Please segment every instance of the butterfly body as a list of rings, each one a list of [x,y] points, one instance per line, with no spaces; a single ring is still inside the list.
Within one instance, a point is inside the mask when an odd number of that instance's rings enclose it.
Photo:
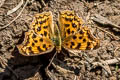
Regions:
[[[90,30],[86,27],[82,27],[83,23],[82,19],[77,16],[73,11],[66,10],[64,11],[60,11],[58,20],[59,24],[53,24],[52,13],[50,12],[46,12],[39,14],[36,15],[35,18],[32,23],[29,31],[25,33],[25,38],[22,44],[18,45],[17,44],[18,49],[22,55],[29,56],[39,55],[48,53],[52,51],[55,47],[58,53],[60,52],[62,48],[65,48],[67,50],[90,50],[95,48],[99,46],[99,40],[94,37],[90,32]]]

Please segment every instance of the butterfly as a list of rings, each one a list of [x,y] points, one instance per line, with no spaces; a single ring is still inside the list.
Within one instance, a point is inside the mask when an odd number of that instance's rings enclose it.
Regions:
[[[59,52],[60,52],[62,48],[63,48],[69,51],[70,50],[79,50],[77,51],[84,50],[90,50],[99,47],[100,42],[99,39],[95,38],[91,33],[89,28],[85,26],[83,26],[83,21],[80,17],[76,15],[74,11],[66,10],[62,11],[60,11],[58,17],[58,24],[53,23],[53,17],[52,12],[45,12],[38,14],[36,14],[32,23],[30,26],[30,29],[25,33],[25,37],[23,42],[21,44],[17,45],[17,47],[20,53],[25,56],[32,56],[44,54],[48,53],[52,51],[56,48],[56,51]]]

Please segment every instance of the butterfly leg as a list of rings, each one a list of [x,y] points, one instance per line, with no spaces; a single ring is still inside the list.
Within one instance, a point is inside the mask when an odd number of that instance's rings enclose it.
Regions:
[[[57,51],[56,51],[51,60],[50,61],[50,62],[46,68],[45,67],[45,71],[48,77],[52,80],[57,80],[57,78],[50,72],[48,68],[49,68],[53,61],[53,60],[57,54]]]
[[[51,60],[50,61],[50,62],[46,68],[48,69],[52,63],[53,61],[53,60],[57,54],[57,51],[56,51]]]

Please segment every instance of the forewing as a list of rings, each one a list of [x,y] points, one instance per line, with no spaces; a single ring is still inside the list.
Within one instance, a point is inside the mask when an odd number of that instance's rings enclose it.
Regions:
[[[48,38],[47,38],[40,36],[36,35],[33,30],[29,30],[31,31],[25,33],[25,38],[22,44],[18,45],[17,46],[19,51],[22,55],[29,56],[39,55],[47,53],[53,50],[54,48],[54,43],[51,41],[53,40],[51,40]]]
[[[62,39],[63,41],[64,39],[65,38],[69,36],[72,35],[76,32],[80,30],[83,23],[82,19],[77,16],[73,11],[65,10],[64,11],[60,11],[59,15],[59,19],[58,22],[59,20],[60,31]]]
[[[23,43],[17,46],[21,54],[25,55],[26,56],[31,56],[43,54],[50,52],[52,49],[53,51],[54,45],[54,44],[51,39],[52,39],[53,34],[53,30],[51,30],[55,28],[53,28],[54,26],[53,27],[52,13],[50,12],[42,12],[44,13],[36,14],[34,19],[31,25],[30,24],[30,29],[29,31],[25,33],[25,37]]]
[[[32,29],[37,35],[41,35],[42,37],[51,38],[52,36],[50,35],[53,35],[53,27],[54,29],[53,21],[52,17],[53,19],[53,17],[51,12],[42,12],[44,13],[36,14],[34,19],[30,27],[30,29]]]
[[[72,50],[88,50],[96,48],[98,45],[99,47],[99,40],[94,37],[90,32],[90,31],[87,27],[83,27],[83,23],[84,24],[81,18],[76,15],[73,11],[65,10],[66,11],[61,11],[59,15],[59,19],[60,29],[62,40],[62,45],[65,49]]]

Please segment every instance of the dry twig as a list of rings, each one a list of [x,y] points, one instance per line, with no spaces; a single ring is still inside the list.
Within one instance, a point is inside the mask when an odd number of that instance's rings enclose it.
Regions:
[[[115,59],[105,60],[104,62],[110,65],[115,64],[119,62],[120,58],[116,59],[115,57]],[[119,60],[118,61],[118,59],[119,59]]]
[[[21,0],[17,6],[11,10],[10,9],[7,13],[7,15],[9,15],[13,13],[21,7],[23,3],[23,0]]]
[[[106,25],[113,27],[113,28],[117,28],[120,29],[120,26],[117,25],[113,23],[104,17],[100,15],[96,14],[95,14],[93,18],[92,16],[92,20],[100,24],[104,25],[108,26]]]
[[[120,44],[119,47],[118,45],[114,51],[114,55],[116,59],[120,62],[120,57],[119,59],[116,55],[116,51],[120,48]]]
[[[106,64],[106,61],[101,60],[101,62],[95,62],[91,63],[93,64],[93,67],[97,67],[98,66],[102,67],[105,71],[111,75],[112,74],[109,66],[107,62]]]
[[[112,26],[112,27],[120,29],[120,26],[117,25],[113,23],[104,17],[97,14],[95,14],[94,17],[91,17],[92,20],[100,24],[108,26],[106,25],[111,26]],[[120,38],[109,32],[99,27],[96,27],[99,29],[105,32],[110,35],[116,40],[120,40]]]
[[[46,75],[52,80],[58,80],[55,75],[50,72],[48,68],[45,68]]]
[[[109,66],[110,65],[114,64],[119,63],[120,58],[115,59],[117,58],[113,59],[103,61],[103,60],[100,62],[94,62],[90,64],[94,64],[93,65],[94,68],[100,66],[104,69],[106,70],[104,71],[107,71],[111,76],[111,72]],[[118,59],[119,59],[119,60],[118,61]]]
[[[120,40],[120,38],[109,32],[99,27],[95,26],[97,28],[102,31],[103,31],[109,35],[110,36],[111,36],[116,40]]]
[[[45,2],[43,1],[45,0],[41,0],[42,4],[45,6],[46,6]]]
[[[117,25],[113,23],[104,17],[100,15],[96,14],[95,13],[94,17],[91,17],[92,20],[100,24],[107,26],[113,26],[111,27],[116,28],[120,29],[120,26]],[[110,35],[116,40],[120,40],[120,38],[119,38],[113,34],[107,31],[102,29],[103,28],[96,27],[99,29],[105,32]]]
[[[29,0],[27,0],[25,4],[20,12],[17,17],[14,18],[11,22],[4,26],[0,28],[0,31],[4,29],[14,22],[21,14],[26,6],[28,4]]]
[[[59,72],[63,74],[71,73],[74,74],[74,72],[63,68],[54,64],[55,63],[52,63],[53,67]]]
[[[100,62],[92,62],[90,58],[85,54],[84,53],[85,58],[89,63],[93,65],[94,66],[90,69],[100,66],[101,67],[111,75],[112,74],[110,69],[109,66],[110,65],[114,64],[119,63],[120,58],[116,58],[108,60],[102,61],[104,60],[100,60]]]

